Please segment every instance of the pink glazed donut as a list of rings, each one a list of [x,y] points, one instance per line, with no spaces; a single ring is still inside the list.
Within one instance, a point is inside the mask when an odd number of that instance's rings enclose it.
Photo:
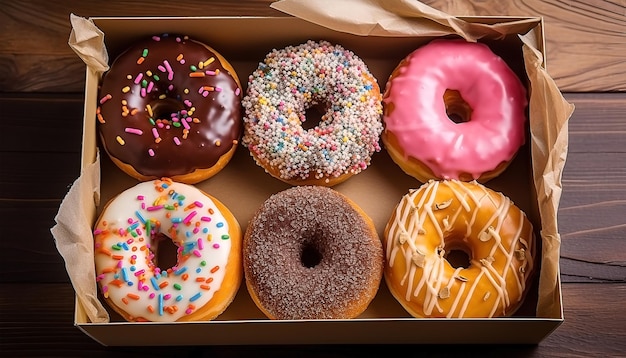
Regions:
[[[484,44],[467,42],[463,40],[434,40],[413,52],[398,65],[389,78],[383,98],[385,130],[382,135],[383,142],[392,159],[408,174],[423,182],[433,179],[455,179],[465,181],[477,180],[484,182],[497,176],[504,171],[525,141],[527,100],[525,87],[507,64]]]

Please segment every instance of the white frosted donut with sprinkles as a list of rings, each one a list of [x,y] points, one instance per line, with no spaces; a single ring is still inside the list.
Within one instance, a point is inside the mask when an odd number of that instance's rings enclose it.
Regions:
[[[373,153],[380,150],[379,137],[382,131],[382,100],[378,84],[364,62],[351,51],[325,41],[314,42],[310,40],[301,45],[272,50],[249,77],[247,93],[242,102],[245,111],[243,144],[247,146],[256,162],[274,177],[293,185],[318,185],[333,186],[368,168]],[[302,128],[306,119],[306,111],[311,108],[319,108],[323,113],[319,124],[309,129]]]
[[[95,262],[97,281],[108,304],[128,321],[183,321],[210,320],[222,313],[234,298],[242,279],[241,246],[241,230],[234,216],[222,203],[192,186],[165,179],[141,183],[121,193],[108,203],[96,223],[94,232],[95,244]],[[177,247],[177,263],[171,268],[160,268],[156,260],[159,240],[170,239]]]

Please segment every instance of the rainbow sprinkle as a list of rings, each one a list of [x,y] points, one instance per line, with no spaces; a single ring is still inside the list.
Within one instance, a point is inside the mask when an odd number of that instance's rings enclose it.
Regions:
[[[186,54],[178,51],[185,50],[191,51],[191,47],[181,47],[190,39],[186,36],[178,36],[174,39],[179,43],[177,52],[158,59],[160,51],[151,50],[151,43],[141,47],[133,55],[133,62],[136,58],[136,68],[126,75],[126,80],[117,90],[119,95],[113,95],[109,93],[103,93],[99,99],[97,119],[100,124],[105,124],[108,119],[118,120],[120,118],[107,118],[121,113],[122,120],[148,117],[147,125],[137,125],[129,121],[129,126],[123,131],[142,137],[146,132],[150,132],[154,137],[157,144],[161,142],[161,137],[173,141],[176,146],[181,146],[185,140],[189,138],[189,133],[201,133],[191,129],[194,124],[206,125],[210,118],[203,120],[194,115],[196,103],[222,90],[213,84],[224,79],[214,77],[220,73],[219,67],[223,65],[208,53],[197,55],[193,52]],[[172,116],[156,113],[149,103],[143,108],[131,108],[130,103],[137,103],[132,96],[138,96],[145,98],[144,102],[170,99],[180,103],[183,108],[174,110]],[[164,34],[160,36],[151,36],[155,46],[169,46],[165,39],[175,37]],[[187,82],[188,88],[176,88],[172,82],[176,78],[190,78]],[[107,109],[107,116],[103,115],[100,110],[106,105],[119,107],[120,111],[113,112]],[[144,148],[149,157],[154,157],[158,155],[159,147]],[[117,134],[113,138],[121,145],[125,145],[131,139]],[[187,57],[191,58],[195,56],[200,58],[197,65],[184,65]],[[191,96],[193,87],[202,89],[199,96]],[[175,135],[164,131],[180,131],[179,127],[184,129],[182,135]],[[240,88],[236,87],[236,92],[235,96],[239,97]],[[121,96],[121,106],[117,99]],[[225,74],[233,80],[231,74]],[[163,130],[160,134],[155,129]]]
[[[139,320],[160,321],[171,321],[196,311],[196,306],[205,305],[213,293],[202,293],[218,291],[221,280],[216,279],[222,275],[221,265],[226,265],[229,245],[212,245],[214,250],[206,250],[204,242],[206,234],[213,232],[226,240],[230,239],[224,217],[215,208],[214,204],[195,188],[165,179],[141,183],[118,196],[133,205],[123,205],[128,211],[127,217],[121,222],[101,218],[93,232],[95,241],[97,280],[105,297],[122,303],[123,307]],[[172,267],[165,269],[158,268],[153,261],[156,253],[151,244],[160,234],[166,234],[177,247],[177,263]],[[139,307],[139,312],[133,311],[133,307]],[[123,197],[128,192],[128,199]]]

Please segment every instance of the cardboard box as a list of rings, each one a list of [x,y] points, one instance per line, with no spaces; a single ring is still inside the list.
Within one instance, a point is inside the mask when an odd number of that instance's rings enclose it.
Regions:
[[[223,314],[213,321],[186,323],[128,323],[111,311],[111,323],[91,323],[78,299],[75,314],[75,325],[101,344],[113,346],[139,345],[325,344],[488,343],[532,344],[540,342],[563,322],[560,283],[553,294],[559,301],[550,317],[535,317],[538,274],[536,279],[523,306],[513,317],[488,319],[417,319],[409,316],[382,283],[379,292],[367,310],[359,318],[348,320],[270,321],[258,310],[242,285],[235,300]],[[340,44],[353,51],[366,62],[383,89],[391,72],[404,56],[434,37],[364,37],[338,32],[292,17],[268,18],[257,17],[169,18],[91,18],[103,32],[111,60],[136,39],[165,32],[184,34],[205,42],[223,54],[233,65],[243,83],[270,50],[304,42],[309,39],[321,39]],[[240,146],[233,159],[221,173],[197,186],[218,198],[232,210],[244,230],[253,213],[270,194],[286,189],[287,185],[271,177],[255,164],[245,147]],[[392,210],[405,193],[421,184],[401,171],[384,150],[374,155],[370,168],[334,188],[350,197],[372,217],[381,235]],[[487,183],[488,187],[505,193],[527,214],[535,226],[538,238],[541,226],[531,169],[530,146],[527,142],[508,170],[499,177]],[[82,162],[84,168],[95,161],[98,148],[95,114],[97,99],[98,76],[87,69]],[[88,215],[95,216],[108,200],[118,193],[134,185],[136,181],[120,171],[101,151],[101,206]],[[484,40],[524,79],[525,75],[519,38],[515,35],[496,40]],[[543,25],[540,18],[526,18],[528,31],[534,34],[535,47],[544,53]],[[495,23],[522,20],[521,18],[464,18],[470,22]]]

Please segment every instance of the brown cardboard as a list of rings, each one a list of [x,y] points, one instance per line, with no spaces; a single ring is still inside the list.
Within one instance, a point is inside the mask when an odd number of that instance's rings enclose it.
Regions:
[[[550,294],[555,298],[554,309],[544,317],[537,317],[535,311],[538,294],[536,281],[523,306],[514,317],[490,319],[418,319],[410,317],[390,294],[383,283],[375,299],[361,316],[354,320],[270,321],[255,307],[243,285],[231,306],[216,321],[185,323],[127,323],[109,310],[110,320],[91,321],[81,298],[76,301],[75,324],[87,334],[104,345],[183,345],[250,344],[405,343],[538,343],[555,329],[563,321],[560,281]],[[113,58],[137,38],[165,32],[185,34],[203,41],[219,51],[230,61],[243,81],[271,49],[304,42],[309,39],[322,39],[341,44],[363,58],[382,87],[392,70],[405,55],[435,36],[401,37],[358,36],[336,31],[296,18],[93,18],[95,25],[103,31],[109,55]],[[289,186],[271,177],[255,164],[245,148],[240,146],[233,159],[221,173],[197,186],[216,197],[232,210],[244,230],[253,213],[268,196]],[[371,216],[381,236],[392,209],[408,190],[420,186],[419,182],[403,173],[383,150],[375,155],[368,170],[333,188],[350,197]],[[85,214],[92,222],[104,203],[121,191],[134,185],[136,181],[120,171],[105,155],[99,157],[95,123],[95,112],[99,73],[87,68],[86,77],[82,173],[101,185],[100,192],[89,195],[98,206],[85,202]],[[537,236],[546,223],[541,223],[531,167],[531,146],[527,143],[520,151],[513,163],[501,176],[487,183],[490,188],[504,192],[527,214],[535,226]],[[526,78],[518,36],[507,36],[499,40],[485,40],[522,78]],[[541,18],[466,18],[467,22],[494,23],[524,20],[527,40],[534,42],[534,47],[543,52],[544,45]],[[68,270],[72,269],[66,259]]]

